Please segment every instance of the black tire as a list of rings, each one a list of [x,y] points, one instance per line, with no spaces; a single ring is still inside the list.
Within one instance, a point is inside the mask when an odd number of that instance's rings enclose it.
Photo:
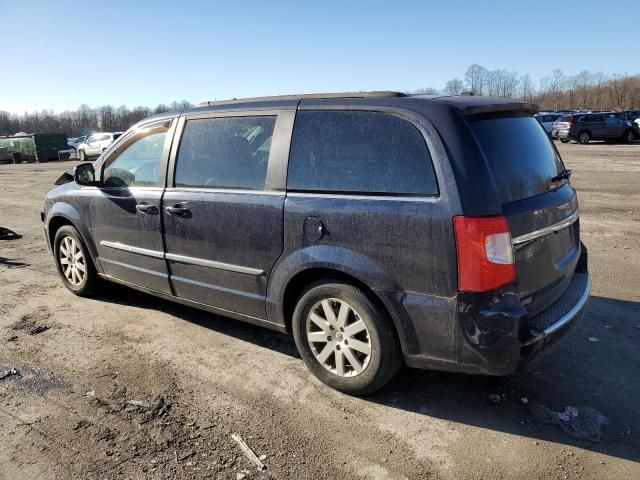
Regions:
[[[632,130],[628,130],[624,133],[622,138],[625,143],[630,144],[634,142],[635,138],[634,132]]]
[[[327,280],[313,284],[304,291],[298,300],[292,317],[292,327],[296,345],[303,360],[311,372],[321,381],[332,388],[351,395],[363,395],[371,393],[381,388],[395,375],[402,364],[401,349],[395,328],[385,312],[381,311],[361,290],[347,283]],[[307,339],[307,321],[312,308],[325,299],[335,299],[348,303],[358,314],[354,321],[362,320],[366,326],[371,352],[367,364],[361,372],[353,376],[340,376],[324,367],[316,357]],[[348,346],[348,340],[354,340],[345,333],[344,341]],[[327,357],[335,359],[336,352]],[[346,359],[345,368],[351,368]],[[350,352],[355,352],[349,347]]]
[[[78,296],[89,296],[96,292],[99,285],[100,281],[91,257],[85,244],[76,228],[70,225],[64,225],[57,230],[54,238],[53,247],[54,256],[56,267],[65,287]],[[81,282],[74,284],[68,279],[63,270],[61,250],[63,241],[69,236],[79,248],[82,254],[83,262],[85,269],[84,275]]]
[[[79,160],[79,161],[84,162],[85,162],[87,158],[84,150],[79,150],[78,154]]]
[[[563,143],[567,143],[571,140],[568,138],[560,138],[560,141]]]
[[[587,131],[582,131],[578,136],[578,143],[584,145],[588,144],[591,139],[591,134]]]

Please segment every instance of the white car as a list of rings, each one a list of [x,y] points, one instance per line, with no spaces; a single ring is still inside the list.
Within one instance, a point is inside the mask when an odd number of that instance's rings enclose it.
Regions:
[[[563,115],[558,113],[552,112],[541,112],[535,116],[540,123],[548,134],[551,134],[552,130],[553,124],[558,118]]]
[[[106,150],[111,143],[121,136],[123,132],[99,132],[92,135],[77,147],[79,161],[84,161],[92,157],[98,157]]]

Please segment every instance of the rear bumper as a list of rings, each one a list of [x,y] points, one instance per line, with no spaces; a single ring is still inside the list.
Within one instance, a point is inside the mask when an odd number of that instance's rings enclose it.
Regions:
[[[569,138],[569,130],[565,129],[558,129],[552,131],[552,138],[560,139],[564,139]]]
[[[543,352],[547,353],[552,345],[556,344],[580,319],[586,310],[590,296],[591,281],[588,272],[575,272],[570,284],[560,298],[545,310],[533,317],[529,317],[516,295],[505,296],[509,301],[500,300],[489,309],[486,308],[479,312],[474,312],[471,317],[463,318],[463,333],[458,338],[460,363],[466,366],[465,370],[474,373],[494,375],[510,375],[521,369]]]
[[[557,343],[582,317],[587,308],[590,299],[591,279],[588,273],[582,274],[574,274],[584,277],[584,286],[579,293],[579,298],[570,308],[552,323],[524,342],[521,351],[519,362],[517,369],[522,369],[533,360],[552,350],[551,346]],[[542,315],[554,308],[553,304],[550,308],[541,314]],[[562,298],[554,304],[555,305],[562,301]]]
[[[452,342],[450,351],[433,352],[433,347],[420,349],[415,354],[405,355],[405,361],[409,366],[475,374],[495,375],[499,376],[512,374],[521,369],[534,359],[551,350],[551,346],[563,338],[580,319],[586,310],[590,297],[591,281],[587,267],[587,250],[581,245],[582,253],[570,282],[560,297],[544,310],[533,317],[529,316],[515,288],[511,285],[489,293],[460,293],[453,307],[455,323],[451,333]],[[435,335],[431,332],[430,338],[442,339],[444,335]]]

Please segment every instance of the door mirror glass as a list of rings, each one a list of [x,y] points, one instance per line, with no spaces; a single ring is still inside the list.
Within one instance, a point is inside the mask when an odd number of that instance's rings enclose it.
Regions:
[[[74,170],[74,181],[79,185],[95,185],[95,174],[93,166],[91,163],[85,163],[76,166]]]

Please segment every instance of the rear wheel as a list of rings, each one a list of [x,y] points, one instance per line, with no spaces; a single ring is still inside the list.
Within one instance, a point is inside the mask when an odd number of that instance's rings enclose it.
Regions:
[[[86,154],[84,150],[81,150],[78,152],[79,160],[83,162],[86,161]]]
[[[578,142],[583,145],[588,144],[591,138],[591,136],[589,132],[587,131],[583,131],[579,134],[578,138]]]
[[[571,140],[568,138],[560,138],[560,141],[563,143],[567,143]]]
[[[630,144],[631,142],[632,144],[635,139],[635,136],[633,131],[632,130],[628,130],[624,133],[623,138],[623,140],[624,142]]]
[[[98,285],[99,281],[95,267],[84,243],[75,227],[68,225],[60,227],[56,233],[54,240],[53,249],[58,272],[66,288],[80,296],[88,296],[92,294]]]
[[[354,395],[362,395],[370,393],[382,387],[395,375],[402,362],[401,351],[395,329],[385,313],[372,303],[360,289],[345,283],[315,283],[304,292],[298,301],[293,316],[292,327],[297,348],[303,360],[312,373],[324,383],[337,390]]]

